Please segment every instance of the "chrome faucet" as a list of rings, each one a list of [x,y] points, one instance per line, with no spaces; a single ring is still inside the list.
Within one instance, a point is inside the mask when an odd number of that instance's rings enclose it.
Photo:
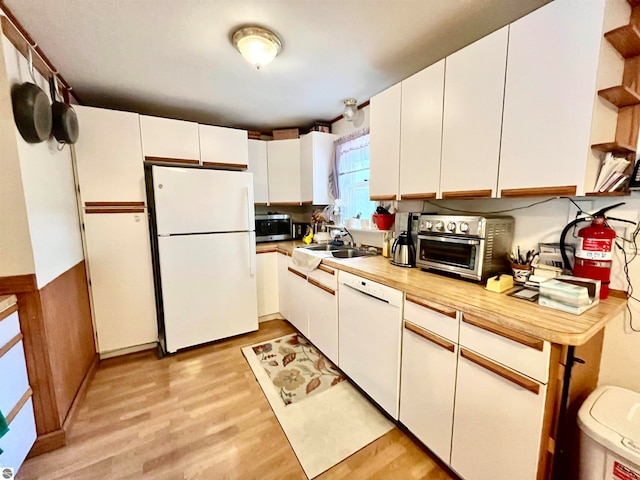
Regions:
[[[341,230],[335,231],[335,230],[331,232],[331,234],[334,239],[337,238],[341,238],[347,235],[349,236],[350,240],[350,244],[351,246],[355,246],[355,242],[353,237],[352,235],[346,227],[342,226]]]

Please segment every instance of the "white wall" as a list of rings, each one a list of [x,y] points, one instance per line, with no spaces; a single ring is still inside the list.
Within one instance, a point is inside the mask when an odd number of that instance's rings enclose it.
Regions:
[[[23,140],[14,123],[12,114],[7,115],[3,110],[3,123],[8,123],[14,126],[14,143],[17,147],[20,174],[29,235],[29,240],[20,245],[14,244],[8,254],[23,259],[20,263],[21,272],[6,273],[2,270],[1,275],[9,275],[21,273],[36,273],[38,288],[41,288],[84,259],[83,255],[75,192],[71,155],[69,145],[60,151],[54,138],[38,144],[30,144]],[[27,62],[3,35],[2,44],[6,77],[1,80],[13,84],[31,81]],[[2,217],[3,232],[24,236],[24,228],[14,228],[14,224],[7,224]],[[47,82],[35,70],[36,82],[48,94]],[[6,159],[11,165],[3,165],[3,177],[5,168],[16,169],[15,157]],[[27,260],[29,256],[25,251],[27,247],[32,251],[31,266]],[[16,179],[14,174],[11,187],[19,190],[20,186],[14,183]],[[20,215],[24,218],[24,209]]]

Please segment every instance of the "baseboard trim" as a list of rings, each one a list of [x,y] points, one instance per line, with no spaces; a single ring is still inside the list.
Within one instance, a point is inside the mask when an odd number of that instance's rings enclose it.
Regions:
[[[61,427],[61,429],[42,435],[38,436],[27,457],[30,458],[55,450],[64,447],[66,444],[66,432]]]
[[[258,322],[260,323],[272,320],[279,319],[284,319],[284,317],[279,313],[275,313],[271,314],[265,315],[258,317]]]
[[[65,432],[69,431],[74,421],[81,404],[85,397],[89,386],[94,377],[100,362],[100,357],[96,354],[80,386],[64,421],[62,428]]]
[[[101,360],[115,357],[122,356],[142,351],[156,349],[158,345],[157,341],[138,345],[110,351],[98,354]]]

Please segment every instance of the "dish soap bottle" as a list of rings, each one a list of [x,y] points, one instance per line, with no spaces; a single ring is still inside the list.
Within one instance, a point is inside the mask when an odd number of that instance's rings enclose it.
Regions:
[[[383,243],[382,250],[382,254],[385,258],[389,258],[390,256],[391,245],[391,241],[389,237],[389,234],[387,233],[384,238]]]
[[[306,245],[311,244],[312,240],[313,240],[313,231],[311,227],[309,226],[307,226],[306,233],[302,240]]]

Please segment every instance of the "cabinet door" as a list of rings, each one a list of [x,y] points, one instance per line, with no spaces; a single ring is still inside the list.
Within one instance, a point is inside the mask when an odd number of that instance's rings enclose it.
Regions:
[[[553,193],[569,194],[575,189],[578,195],[583,193],[587,158],[590,147],[590,128],[596,88],[596,78],[602,34],[603,17],[605,1],[585,2],[553,1],[510,25],[504,108],[502,141],[498,185],[501,196],[514,195],[513,189],[533,189],[543,187],[568,187]]]
[[[400,198],[435,198],[439,189],[441,154],[442,124],[445,60],[441,60],[410,77],[402,82],[400,149],[400,184],[399,188]]]
[[[171,119],[140,115],[140,123],[143,153],[145,157],[154,157],[158,159],[170,160],[177,163],[200,164],[199,132],[197,123]]]
[[[84,214],[86,250],[89,271],[91,296],[98,344],[98,352],[102,353],[157,341],[157,324],[149,234],[146,213]]]
[[[276,140],[267,142],[268,160],[268,179],[270,203],[278,203],[301,204],[300,139],[290,139],[288,140]]]
[[[278,254],[274,252],[258,253],[256,256],[256,272],[257,292],[258,316],[268,315],[278,312],[278,300],[279,296],[278,281]]]
[[[401,393],[400,398],[400,421],[419,439],[442,460],[448,464],[450,457],[457,361],[457,345],[418,326],[405,322],[403,337]]]
[[[248,140],[248,159],[249,171],[253,173],[254,191],[254,202],[257,204],[269,204],[268,184],[267,149],[267,142],[259,140]]]
[[[248,139],[246,131],[237,129],[216,126],[202,125],[198,125],[200,146],[200,157],[202,165],[218,167],[222,168],[229,167],[244,169],[248,168]]]
[[[278,283],[278,308],[279,312],[283,318],[288,319],[290,318],[290,303],[291,293],[289,289],[288,255],[279,253],[277,255]]]
[[[82,131],[76,143],[72,145],[82,200],[86,202],[116,202],[131,201],[146,202],[142,150],[138,114],[118,111],[79,106],[74,106]]]
[[[401,98],[402,94],[400,82],[386,90],[372,97],[370,101],[370,194],[371,200],[388,200],[397,198],[399,182]]]
[[[290,323],[306,337],[308,336],[308,316],[307,293],[307,283],[306,276],[301,272],[294,268],[288,267],[288,281],[290,308],[290,315],[288,319]]]
[[[316,205],[327,205],[333,202],[329,193],[329,176],[332,172],[335,155],[334,141],[338,138],[336,135],[320,132],[311,132],[300,139],[301,161],[301,172],[302,198],[303,202],[309,201]]]
[[[338,349],[338,310],[337,291],[333,288],[327,287],[313,278],[309,277],[307,288],[307,296],[305,300],[308,307],[308,338],[317,348],[335,364],[339,366]]]
[[[442,198],[458,196],[496,196],[499,158],[508,34],[508,26],[491,34],[446,58],[446,76],[445,83],[441,183]],[[473,169],[473,175],[469,174],[469,168]]]
[[[536,480],[544,410],[546,386],[533,381],[490,360],[460,348],[457,377],[451,462],[451,466],[464,480]],[[514,379],[532,385],[537,394],[515,383]],[[497,368],[507,372],[508,379],[491,371]]]

